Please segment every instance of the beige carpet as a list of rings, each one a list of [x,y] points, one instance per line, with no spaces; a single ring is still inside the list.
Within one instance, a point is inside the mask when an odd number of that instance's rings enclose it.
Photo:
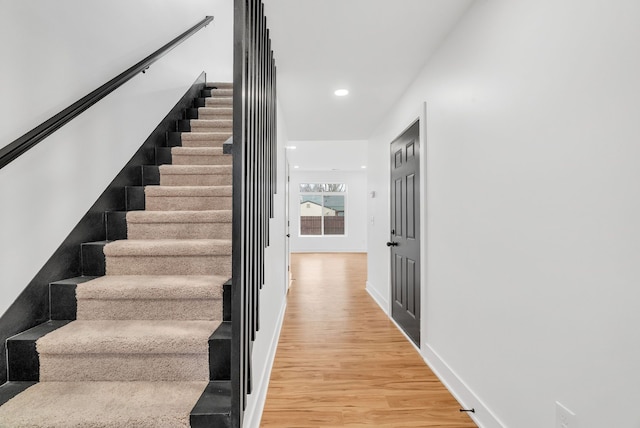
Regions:
[[[129,239],[224,239],[231,236],[231,210],[222,210],[210,211],[134,211],[127,213],[128,233]]]
[[[41,382],[31,387],[8,402],[0,408],[0,428],[173,428],[189,427],[189,413],[205,388],[206,382]]]
[[[223,143],[228,139],[230,132],[201,132],[199,133],[188,133],[182,135],[182,147],[222,147]],[[212,99],[209,97],[206,102]]]
[[[176,239],[172,240],[160,239],[150,239],[146,240],[131,240],[117,241],[107,244],[104,248],[107,275],[220,275],[230,277],[231,273],[231,240],[195,239]]]
[[[224,89],[215,90],[199,113],[200,119],[191,121],[192,132],[182,134],[183,147],[172,147],[173,165],[160,166],[160,185],[145,187],[145,211],[127,213],[128,239],[109,243],[104,247],[107,275],[78,285],[76,292],[78,319],[36,341],[40,362],[40,382],[0,407],[0,428],[123,427],[189,427],[189,414],[205,387],[209,377],[209,338],[222,320],[222,286],[231,275],[231,156],[222,154],[222,143],[231,136],[232,111],[231,84],[216,84]]]
[[[146,210],[153,211],[208,210],[230,210],[232,203],[232,186],[147,186],[145,190]],[[198,147],[191,150],[200,150]],[[229,155],[224,155],[226,159]]]
[[[174,147],[172,150],[172,163],[175,165],[223,165],[227,164],[227,156],[223,154],[223,149],[220,147]]]
[[[147,381],[164,380],[189,381],[208,380],[208,338],[221,322],[217,321],[130,320],[78,320],[50,333],[37,341],[37,349],[40,359],[40,381],[101,381],[112,380],[117,381],[138,380]]]
[[[221,276],[199,276],[195,275],[159,276],[108,275],[87,283],[79,284],[76,291],[77,305],[77,319],[82,320],[209,320],[222,320],[222,290],[219,285],[229,278]]]
[[[161,175],[161,180],[160,185],[167,186],[208,186],[231,185],[231,165],[164,165],[160,167]]]

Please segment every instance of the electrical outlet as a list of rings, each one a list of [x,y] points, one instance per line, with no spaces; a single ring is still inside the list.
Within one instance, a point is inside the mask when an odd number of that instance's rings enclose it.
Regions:
[[[578,428],[576,415],[559,402],[556,402],[556,421],[555,428]]]

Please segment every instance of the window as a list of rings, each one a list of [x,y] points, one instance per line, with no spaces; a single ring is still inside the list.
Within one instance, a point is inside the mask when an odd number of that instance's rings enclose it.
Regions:
[[[305,183],[299,185],[300,197],[300,236],[314,236],[345,235],[345,204],[346,184],[333,184]]]

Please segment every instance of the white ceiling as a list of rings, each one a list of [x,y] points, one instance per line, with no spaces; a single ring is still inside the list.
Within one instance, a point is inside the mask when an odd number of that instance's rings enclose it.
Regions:
[[[363,140],[368,138],[384,115],[400,97],[435,50],[467,9],[472,0],[264,0],[266,13],[276,59],[278,78],[278,95],[287,125],[287,132],[289,140]],[[339,98],[332,93],[339,88],[346,88],[351,92],[347,97]]]
[[[361,140],[359,141],[352,140],[348,141],[290,141],[289,145],[290,149],[287,150],[287,159],[294,172],[299,171],[356,171],[365,172],[367,164],[367,141]]]

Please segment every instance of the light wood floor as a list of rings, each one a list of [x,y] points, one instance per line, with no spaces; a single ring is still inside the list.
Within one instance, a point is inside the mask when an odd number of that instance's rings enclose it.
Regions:
[[[293,284],[289,292],[288,305],[269,386],[261,427],[296,428],[325,427],[449,427],[464,428],[476,426],[467,415],[459,412],[460,406],[426,365],[417,352],[365,291],[366,271],[366,254],[292,254]]]

